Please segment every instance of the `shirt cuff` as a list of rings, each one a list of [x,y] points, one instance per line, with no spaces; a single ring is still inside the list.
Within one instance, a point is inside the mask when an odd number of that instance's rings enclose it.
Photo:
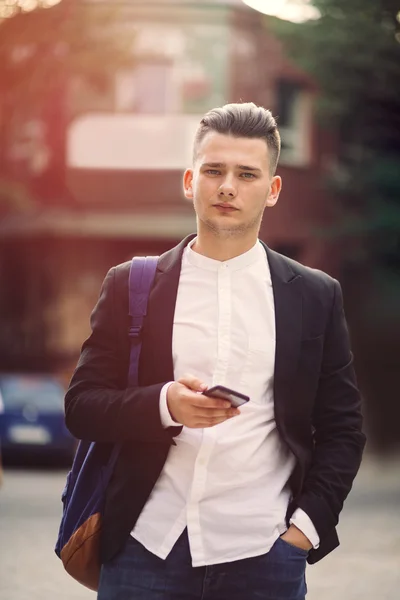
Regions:
[[[310,518],[302,509],[298,508],[294,513],[290,519],[290,523],[294,525],[308,538],[312,545],[315,550],[319,547],[320,539],[315,527],[312,522]]]
[[[182,425],[182,424],[175,421],[172,417],[169,411],[167,403],[167,392],[170,386],[174,382],[169,382],[162,387],[160,394],[160,415],[161,421],[163,428],[176,427]]]

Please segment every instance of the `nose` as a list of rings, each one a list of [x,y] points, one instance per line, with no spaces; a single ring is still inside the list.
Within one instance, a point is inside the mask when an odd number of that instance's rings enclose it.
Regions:
[[[232,183],[228,180],[226,180],[220,185],[218,192],[219,197],[234,198],[236,197],[236,190]]]

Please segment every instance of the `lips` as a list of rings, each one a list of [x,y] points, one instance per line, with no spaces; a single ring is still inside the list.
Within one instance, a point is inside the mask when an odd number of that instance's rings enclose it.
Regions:
[[[233,211],[239,210],[238,209],[230,204],[218,203],[219,204],[215,204],[214,207],[221,209]]]

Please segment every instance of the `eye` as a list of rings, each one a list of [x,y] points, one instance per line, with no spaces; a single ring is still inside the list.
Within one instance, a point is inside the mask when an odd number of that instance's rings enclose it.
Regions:
[[[245,178],[246,179],[255,179],[256,177],[253,173],[247,172],[243,172],[245,173],[241,173],[241,177]]]
[[[215,169],[210,169],[206,170],[206,173],[210,175],[220,175],[220,171],[219,171]]]

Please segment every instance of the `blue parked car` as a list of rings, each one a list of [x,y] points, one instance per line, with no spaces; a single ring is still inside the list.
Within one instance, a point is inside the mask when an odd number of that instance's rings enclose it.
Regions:
[[[66,461],[71,462],[75,451],[77,442],[66,428],[64,420],[64,398],[65,390],[57,379],[50,375],[0,374],[0,423],[0,436],[1,452],[5,461],[24,458],[34,458]]]

